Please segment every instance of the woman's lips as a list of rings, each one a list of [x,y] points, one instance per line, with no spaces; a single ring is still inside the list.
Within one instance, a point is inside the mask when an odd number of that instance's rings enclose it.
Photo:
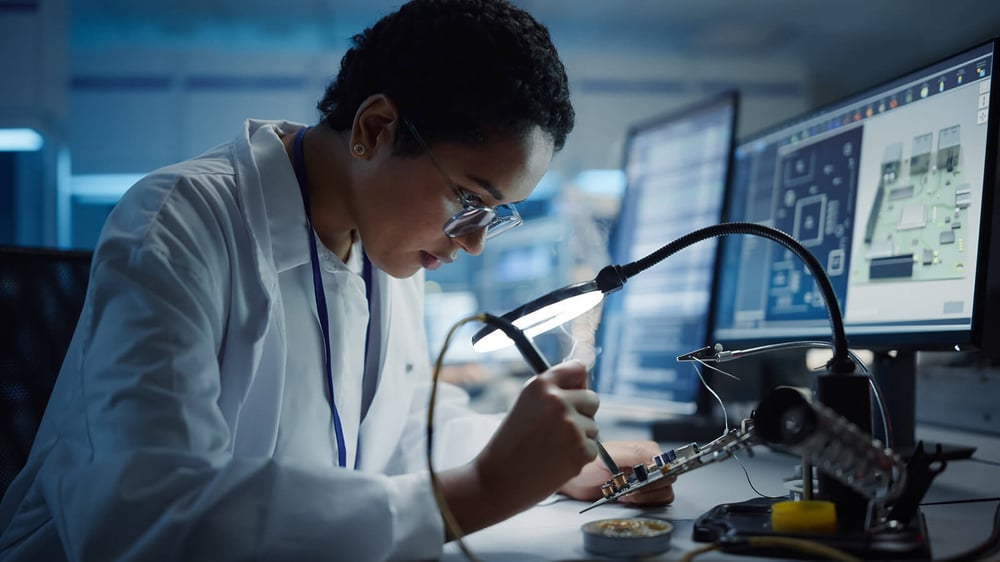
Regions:
[[[422,266],[426,269],[431,270],[435,270],[440,267],[444,263],[449,263],[454,260],[442,258],[424,251],[421,251]]]

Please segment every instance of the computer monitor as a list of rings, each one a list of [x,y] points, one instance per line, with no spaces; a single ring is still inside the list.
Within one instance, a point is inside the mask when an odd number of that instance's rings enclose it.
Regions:
[[[990,109],[999,101],[991,72],[997,41],[989,41],[741,140],[735,149],[733,179],[727,206],[727,220],[764,223],[793,235],[820,260],[834,287],[851,347],[876,350],[878,373],[889,404],[898,445],[906,447],[913,440],[915,357],[916,350],[979,348],[996,339],[990,317],[997,318],[998,259],[988,259],[998,248],[993,222],[997,216],[997,138],[1000,120]],[[831,339],[826,307],[804,264],[779,245],[760,238],[733,236],[724,239],[715,302],[713,340],[729,348],[803,339]]]
[[[704,392],[696,371],[688,364],[677,363],[676,357],[706,344],[717,249],[713,240],[683,250],[630,280],[621,290],[605,298],[596,341],[595,388],[602,397],[602,412],[617,416],[629,415],[650,421],[705,412]],[[628,263],[645,256],[678,237],[721,220],[733,146],[738,106],[738,93],[727,91],[628,129],[624,154],[626,185],[617,222],[613,225],[609,240],[611,263]],[[703,439],[710,436],[694,435],[695,428],[682,429],[679,435],[659,434],[654,421],[654,439]]]

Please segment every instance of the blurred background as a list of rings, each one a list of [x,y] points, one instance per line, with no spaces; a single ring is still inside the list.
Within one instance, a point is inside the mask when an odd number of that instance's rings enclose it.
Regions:
[[[568,69],[577,126],[532,197],[519,207],[527,225],[492,242],[480,258],[463,257],[450,266],[428,274],[427,327],[435,353],[456,318],[480,310],[500,313],[561,285],[590,278],[609,261],[607,241],[625,186],[623,147],[629,127],[725,90],[738,90],[741,96],[736,132],[742,136],[939,59],[1000,33],[1000,3],[995,0],[752,0],[517,0],[549,28]],[[113,204],[138,177],[158,167],[190,157],[236,136],[245,117],[314,123],[316,102],[337,69],[350,37],[399,5],[394,0],[0,0],[0,129],[29,130],[0,151],[0,244],[91,249]],[[449,377],[469,388],[484,411],[504,408],[520,380],[497,375],[519,370],[517,358],[501,353],[488,359],[474,357],[465,337],[448,351]],[[587,335],[556,333],[537,342],[551,361],[594,353],[577,345]],[[996,428],[990,409],[969,424]],[[962,375],[993,384],[992,375],[965,370]]]

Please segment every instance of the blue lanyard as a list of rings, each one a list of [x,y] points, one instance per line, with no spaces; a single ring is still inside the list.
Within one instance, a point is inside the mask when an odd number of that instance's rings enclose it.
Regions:
[[[330,346],[330,331],[328,310],[318,258],[318,253],[311,216],[311,209],[306,178],[306,170],[302,146],[302,140],[309,127],[303,127],[297,134],[294,140],[295,171],[305,211],[313,279],[314,295],[323,336],[325,359],[326,383],[330,399],[331,411],[338,451],[338,464],[342,467],[346,467],[346,449],[342,423],[335,403],[334,382],[332,368],[332,356]],[[370,261],[364,255],[363,264],[363,274],[369,311],[369,324],[371,321],[372,274]],[[369,338],[366,332],[363,369],[367,368],[369,344]],[[356,453],[355,468],[357,468],[358,458]],[[360,445],[360,429],[358,439]]]

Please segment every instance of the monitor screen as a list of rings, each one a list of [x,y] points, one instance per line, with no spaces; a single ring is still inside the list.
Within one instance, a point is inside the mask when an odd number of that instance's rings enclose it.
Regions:
[[[989,42],[739,141],[734,154],[733,182],[727,205],[727,220],[768,224],[793,236],[813,253],[829,275],[843,315],[850,345],[873,349],[937,349],[981,345],[986,320],[987,270],[996,177],[998,119],[990,113],[991,102],[998,99],[991,82],[995,43]],[[735,345],[809,339],[830,339],[830,324],[822,297],[803,263],[779,244],[760,238],[729,236],[723,242],[715,307],[713,341]]]
[[[605,298],[597,340],[597,355],[594,369],[595,387],[602,397],[602,411],[656,419],[668,414],[695,414],[702,391],[698,376],[690,364],[677,363],[676,356],[705,345],[717,251],[713,240],[686,249],[629,280],[622,289]],[[621,265],[643,257],[683,235],[721,220],[734,137],[738,100],[736,92],[725,92],[670,114],[632,127],[627,134],[624,158],[626,185],[618,219],[612,230],[609,243],[612,262]]]

